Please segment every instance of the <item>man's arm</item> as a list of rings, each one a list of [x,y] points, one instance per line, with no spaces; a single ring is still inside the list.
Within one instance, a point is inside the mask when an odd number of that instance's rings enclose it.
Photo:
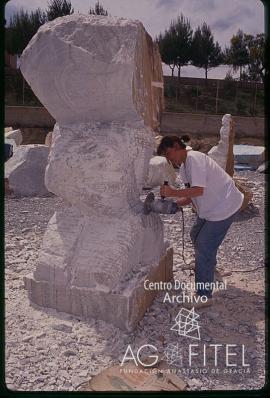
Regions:
[[[160,187],[160,195],[166,197],[173,197],[180,198],[185,197],[189,198],[196,197],[203,195],[204,189],[203,187],[195,186],[190,188],[182,189],[176,189],[172,188],[169,186],[164,185]]]
[[[180,206],[185,206],[191,204],[192,204],[192,200],[189,198],[182,198],[177,200],[177,204]]]

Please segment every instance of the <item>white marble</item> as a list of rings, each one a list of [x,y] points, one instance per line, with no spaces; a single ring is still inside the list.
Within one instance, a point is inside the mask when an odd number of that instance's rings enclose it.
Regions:
[[[8,178],[9,182],[9,186],[13,191],[15,195],[24,196],[45,196],[50,195],[44,181],[46,168],[48,160],[48,156],[49,150],[47,146],[43,145],[31,144],[33,145],[21,145],[15,150],[13,155],[5,164],[5,178]]]
[[[230,114],[225,114],[222,118],[222,126],[220,130],[220,140],[217,146],[212,147],[208,153],[209,156],[214,160],[226,171],[226,167],[228,158],[229,144],[230,134],[231,128],[232,118]]]
[[[168,181],[169,185],[174,185],[176,181],[176,173],[174,168],[172,164],[168,162],[164,156],[153,156],[150,161],[146,180],[144,184],[146,188],[153,188],[164,184],[164,181]]]
[[[52,307],[79,315],[98,316],[106,320],[108,309],[105,302],[114,298],[104,299],[104,295],[116,290],[121,296],[126,287],[123,281],[132,278],[132,274],[144,267],[150,271],[156,267],[166,252],[163,236],[163,223],[157,214],[143,215],[140,197],[154,145],[154,129],[158,129],[163,103],[163,84],[161,60],[156,46],[140,22],[117,18],[74,14],[66,17],[59,18],[41,27],[22,54],[21,69],[24,76],[37,96],[56,120],[45,181],[49,190],[64,199],[66,207],[55,213],[48,225],[36,270],[26,283],[32,300],[42,305]],[[115,317],[115,322],[128,324],[132,312],[139,312],[124,294],[114,304],[120,308]],[[87,297],[84,310],[80,303],[84,291]],[[56,300],[55,295],[58,290],[64,289]],[[136,287],[136,277],[131,285]],[[95,311],[101,306],[104,310]],[[43,288],[48,292],[44,295]]]

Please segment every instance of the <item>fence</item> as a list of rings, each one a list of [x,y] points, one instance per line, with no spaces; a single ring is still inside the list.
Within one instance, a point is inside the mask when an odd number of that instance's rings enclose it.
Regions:
[[[207,80],[199,78],[181,78],[179,82],[177,77],[164,76],[164,81],[165,111],[179,113],[185,112],[192,113],[222,114],[229,113],[235,116],[253,116],[264,117],[264,86],[260,83],[254,83],[233,81],[212,79]],[[12,106],[42,106],[23,77],[20,71],[5,74],[5,105]]]
[[[264,87],[262,83],[244,82],[225,80],[209,79],[207,82],[205,79],[185,78],[178,79],[177,77],[172,77],[164,76],[165,111],[180,113],[184,112],[199,113],[222,114],[229,113],[236,116],[255,116],[264,117]]]

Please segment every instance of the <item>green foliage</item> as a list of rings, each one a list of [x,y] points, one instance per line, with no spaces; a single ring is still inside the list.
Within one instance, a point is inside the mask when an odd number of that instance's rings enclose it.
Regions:
[[[242,114],[246,114],[247,105],[243,100],[239,99],[238,100],[236,104],[237,112]]]
[[[253,81],[264,81],[265,65],[265,35],[263,34],[252,35],[244,34],[240,29],[235,36],[233,34],[230,47],[225,49],[226,57],[226,64],[232,65],[234,71],[240,70],[240,80]]]
[[[264,91],[261,86],[256,89],[253,84],[248,85],[240,83],[234,80],[224,80],[220,88],[218,96],[218,106],[216,110],[216,96],[217,92],[216,88],[216,84],[211,84],[205,85],[201,79],[198,83],[194,80],[187,84],[184,81],[181,86],[181,93],[180,93],[173,95],[173,84],[176,89],[178,86],[177,79],[167,78],[165,81],[165,110],[173,112],[205,113],[216,114],[214,113],[222,114],[229,113],[233,115],[246,116],[264,116]],[[197,93],[197,86],[198,88],[198,96]]]
[[[235,97],[236,93],[236,85],[233,77],[230,72],[227,72],[226,76],[224,79],[223,89],[223,93],[225,97]]]
[[[176,96],[176,87],[172,85],[165,85],[164,90],[164,96],[168,98],[175,98]]]
[[[58,17],[72,14],[74,11],[71,4],[70,0],[51,0],[48,4],[48,8],[45,12],[38,8],[37,10],[30,12],[26,11],[22,8],[17,12],[13,14],[5,30],[5,42],[6,50],[11,54],[21,54],[31,39],[35,34],[41,25]]]
[[[223,61],[223,55],[220,47],[218,42],[214,43],[214,38],[210,28],[206,23],[203,23],[201,27],[199,26],[195,32],[193,37],[191,49],[192,51],[192,65],[201,68],[205,68],[205,77],[207,80],[208,71],[214,67],[219,66]]]
[[[74,10],[70,1],[68,0],[51,0],[48,4],[48,8],[46,11],[48,21],[51,21],[59,17],[65,16],[74,13]]]
[[[28,43],[37,31],[40,26],[46,21],[46,14],[38,8],[37,10],[30,13],[21,8],[17,13],[13,14],[5,31],[5,43],[8,53],[13,54],[21,54]]]
[[[95,7],[94,8],[90,8],[89,13],[91,15],[99,15],[108,16],[108,14],[107,10],[105,10],[103,6],[99,3],[99,0],[95,5]]]
[[[192,31],[189,20],[187,19],[181,14],[176,20],[172,21],[168,30],[165,30],[165,34],[160,34],[157,40],[161,56],[163,62],[170,66],[172,70],[172,76],[175,66],[178,70],[178,77],[180,78],[181,71],[181,67],[187,65],[191,59],[191,55]]]
[[[250,80],[257,81],[264,81],[265,67],[265,34],[258,34],[255,36],[249,35],[245,35],[245,41],[249,55],[249,60],[248,69],[247,73]]]
[[[175,49],[173,45],[173,41],[170,32],[166,30],[164,34],[160,34],[156,41],[159,47],[159,49],[162,61],[170,67],[172,71],[172,77],[174,74],[174,70],[176,66],[175,62],[176,58]]]
[[[225,78],[223,79],[227,82],[233,82],[234,80],[234,79],[230,71],[228,73],[227,71]]]
[[[245,36],[242,30],[238,30],[237,34],[232,37],[230,41],[230,47],[226,48],[225,52],[226,64],[231,65],[233,66],[233,70],[237,72],[240,68],[240,80],[242,80],[242,71],[244,66],[248,65],[249,61],[249,56],[246,43]]]

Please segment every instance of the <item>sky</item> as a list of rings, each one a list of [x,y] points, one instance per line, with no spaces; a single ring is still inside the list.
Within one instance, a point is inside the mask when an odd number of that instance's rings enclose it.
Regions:
[[[210,27],[214,36],[215,41],[218,41],[222,48],[229,45],[231,37],[240,29],[249,34],[255,34],[264,32],[264,8],[263,3],[259,0],[100,0],[100,2],[107,11],[113,16],[123,17],[140,20],[150,35],[154,38],[161,32],[168,28],[172,20],[182,13],[187,18],[190,20],[191,26],[194,30],[205,21]],[[26,10],[34,10],[39,7],[43,10],[47,8],[48,0],[11,0],[6,4],[5,15],[7,22],[13,13],[22,8]],[[94,7],[97,0],[70,0],[75,12],[87,13],[90,7]],[[200,77],[204,77],[204,70],[192,66],[182,67],[181,76]],[[209,71],[208,78],[224,78],[230,68],[227,66],[222,66]],[[163,66],[164,74],[170,74],[170,67]]]

